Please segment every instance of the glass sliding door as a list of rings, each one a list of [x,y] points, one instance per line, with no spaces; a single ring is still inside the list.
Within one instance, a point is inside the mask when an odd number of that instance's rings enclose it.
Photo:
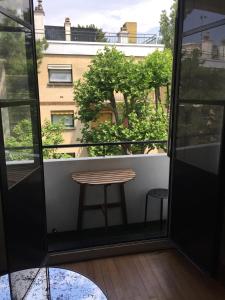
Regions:
[[[39,267],[43,261],[46,254],[46,224],[42,157],[41,150],[41,141],[39,111],[39,106],[35,50],[34,33],[32,12],[33,8],[31,2],[27,0],[19,1],[6,1],[0,1],[0,173],[1,193],[4,215],[4,221],[6,232],[7,249],[8,259],[8,269],[10,272],[33,267]]]
[[[173,127],[174,133],[172,151],[171,186],[171,237],[183,252],[202,268],[210,272],[215,272],[219,246],[219,234],[222,204],[221,191],[222,163],[222,151],[224,143],[225,72],[225,4],[218,0],[214,1],[206,0],[197,1],[191,0],[186,0],[179,3],[179,34],[177,44],[177,57],[175,85],[175,105],[173,113],[174,119]]]

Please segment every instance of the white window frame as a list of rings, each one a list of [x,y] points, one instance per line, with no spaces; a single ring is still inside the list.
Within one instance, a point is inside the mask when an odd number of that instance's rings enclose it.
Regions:
[[[48,71],[49,83],[60,83],[71,84],[73,81],[72,65],[54,65],[50,64],[49,66],[48,64]],[[68,80],[65,79],[64,81],[61,77],[61,79],[57,79],[57,75],[55,79],[53,79],[51,78],[54,71],[55,71],[55,75],[60,74],[60,72],[68,73],[66,74],[71,76],[69,78]]]

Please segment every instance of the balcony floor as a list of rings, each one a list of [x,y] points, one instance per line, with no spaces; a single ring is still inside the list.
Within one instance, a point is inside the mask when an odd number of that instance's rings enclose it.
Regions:
[[[153,222],[148,222],[146,226],[142,223],[134,224],[130,224],[126,226],[121,225],[109,227],[106,232],[105,228],[89,229],[82,230],[80,233],[75,231],[68,232],[54,233],[48,235],[49,252],[62,251],[68,250],[81,249],[90,247],[106,245],[143,240],[147,240],[152,239],[165,237],[167,234],[166,226],[167,228],[167,223],[165,220],[161,230],[159,221],[155,221]]]
[[[89,278],[97,284],[107,296],[109,300],[197,300],[225,300],[225,289],[212,279],[203,274],[197,269],[179,253],[175,250],[164,251],[117,257],[95,260],[73,264],[69,264],[62,266],[68,269],[73,270]]]

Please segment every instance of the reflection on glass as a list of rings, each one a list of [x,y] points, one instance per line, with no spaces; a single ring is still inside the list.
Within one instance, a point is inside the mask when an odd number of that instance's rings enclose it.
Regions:
[[[10,293],[9,276],[7,275],[5,275],[0,277],[0,299],[9,300],[10,300],[11,296],[10,297]]]
[[[184,32],[193,29],[218,21],[219,21],[225,18],[225,2],[220,0],[207,0],[203,1],[191,0],[186,0],[184,21]]]
[[[17,272],[0,277],[0,299],[3,300],[17,299],[30,300],[50,300],[65,299],[69,300],[82,299],[91,299],[106,300],[106,297],[99,287],[95,283],[78,273],[64,269],[56,268],[43,268],[39,269],[30,269]],[[11,285],[9,283],[9,276]],[[10,290],[12,296],[10,296]]]
[[[32,39],[31,33],[28,31],[25,32],[23,28],[13,21],[6,17],[0,14],[0,25],[4,27],[4,31],[0,31],[0,100],[11,100],[9,99],[15,100],[34,99],[35,85],[33,69]]]
[[[24,299],[24,298],[28,291],[30,287],[33,283],[37,276],[39,272],[39,269],[27,269],[29,270],[24,270],[9,274],[11,285],[11,292],[14,300],[15,299]]]
[[[29,0],[1,0],[0,3],[0,8],[1,6],[6,9],[10,12],[10,13],[19,18],[25,21],[30,23],[30,13],[29,9],[30,7]]]
[[[219,106],[199,105],[185,105],[179,105],[179,113],[176,146],[176,158],[187,163],[210,172],[217,173],[218,171],[221,138],[223,123],[223,107]]]
[[[13,185],[29,174],[36,166],[38,159],[38,155],[35,154],[34,145],[35,128],[32,127],[31,112],[30,106],[20,106],[18,107],[14,107],[2,108],[1,111],[2,119],[3,123],[4,141],[6,149],[7,170],[8,176],[8,182],[9,186]],[[35,113],[33,110],[32,115]]]
[[[180,98],[189,100],[225,100],[225,84],[224,86],[225,78],[225,26],[221,26],[210,30],[188,36],[183,39],[182,50],[181,72],[180,91]]]

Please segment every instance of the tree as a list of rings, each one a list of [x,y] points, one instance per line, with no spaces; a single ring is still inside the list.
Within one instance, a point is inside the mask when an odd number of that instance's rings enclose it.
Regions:
[[[162,87],[166,87],[167,89],[167,101],[166,106],[168,110],[169,106],[170,99],[169,91],[169,87],[171,83],[172,77],[172,54],[171,50],[167,49],[164,51],[156,51],[154,52],[145,59],[145,65],[146,73],[147,73],[149,69],[151,73],[148,77],[148,82],[149,88],[150,88],[154,87],[155,93],[156,110],[157,109],[158,109],[159,102],[161,102],[161,97],[160,88]]]
[[[157,108],[152,104],[150,94],[152,90],[161,85],[168,85],[171,77],[171,70],[167,72],[171,66],[172,60],[168,50],[160,54],[152,54],[143,61],[136,61],[132,58],[129,58],[114,48],[106,48],[103,52],[99,52],[93,60],[88,71],[84,74],[82,80],[75,81],[74,90],[74,99],[79,109],[77,118],[83,123],[82,137],[81,141],[86,142],[133,141],[139,141],[149,139],[159,139],[167,137],[167,117],[162,107],[162,102]],[[121,148],[114,146],[98,150],[94,148],[89,149],[91,155],[102,153],[111,154],[123,153],[127,154],[139,152],[143,154],[149,145],[143,147],[131,146],[124,144]],[[112,111],[114,119],[112,122],[106,122],[98,124],[94,129],[91,122],[98,120],[101,111],[106,107]],[[117,102],[117,95],[118,93],[124,97],[122,102]],[[162,65],[158,66],[156,65],[160,59],[162,59]],[[158,74],[156,71],[157,67],[159,70]],[[162,66],[162,72],[159,71]]]
[[[138,141],[161,140],[167,140],[168,120],[161,106],[157,111],[153,105],[146,104],[142,106],[139,113],[133,111],[128,116],[129,126],[126,126],[126,122],[119,125],[107,121],[99,124],[96,128],[91,128],[86,123],[83,132],[83,141],[91,143],[98,143],[122,141]],[[125,154],[138,154],[147,153],[156,148],[166,150],[165,144],[147,144],[132,145],[124,143],[123,145],[103,146],[92,146],[88,148],[89,155],[92,156],[116,155]]]
[[[84,26],[85,25],[79,25],[78,23],[78,28],[81,29],[90,29],[92,31],[96,32],[96,42],[107,42],[107,37],[106,39],[105,34],[102,29],[97,27],[93,24],[88,25]]]
[[[36,96],[33,95],[34,91],[33,84],[33,63],[32,42],[30,34],[24,32],[19,28],[17,23],[10,19],[5,17],[3,18],[2,25],[6,27],[6,31],[0,32],[0,59],[2,59],[2,64],[4,69],[5,75],[5,94],[8,99],[12,98],[25,99],[32,99]],[[37,42],[37,61],[39,67],[43,56],[43,51],[47,49],[48,45],[46,40],[44,39]]]
[[[173,50],[174,46],[175,26],[176,20],[176,16],[178,4],[178,2],[177,0],[173,0],[173,3],[171,7],[169,15],[167,13],[164,9],[162,12],[160,18],[160,33],[162,37],[162,43],[166,46],[164,47]]]
[[[44,51],[47,50],[48,46],[48,43],[46,39],[45,38],[41,40],[39,38],[36,42],[36,54],[37,60],[38,70],[40,66],[43,58],[44,56]]]
[[[6,148],[27,147],[32,147],[33,143],[32,138],[32,128],[30,120],[24,119],[17,123],[14,127],[10,135],[6,140],[5,145],[6,143]],[[55,124],[51,124],[47,119],[42,126],[42,139],[43,145],[58,145],[63,143],[63,139],[62,132],[64,128],[62,123]],[[32,155],[32,150],[27,149],[15,151],[9,151],[7,159],[10,160],[25,160],[29,159],[30,155]],[[43,149],[43,155],[45,159],[57,159],[70,157],[68,155],[59,153],[56,152],[56,149]]]

